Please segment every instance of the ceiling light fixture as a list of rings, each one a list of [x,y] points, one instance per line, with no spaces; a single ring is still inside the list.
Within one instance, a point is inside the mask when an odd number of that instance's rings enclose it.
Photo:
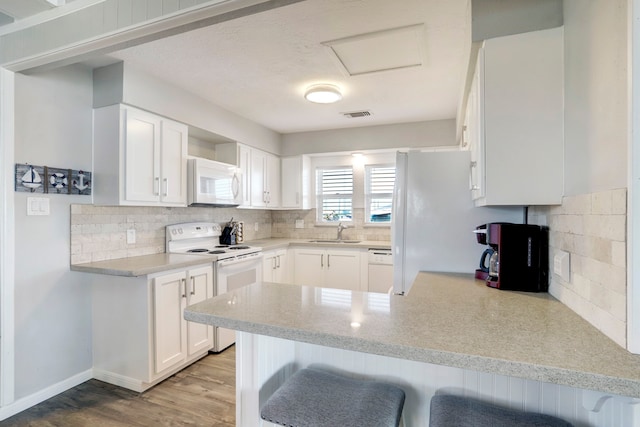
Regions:
[[[307,100],[311,102],[324,104],[337,102],[342,99],[342,95],[338,87],[333,85],[325,84],[319,84],[308,87],[304,95]]]

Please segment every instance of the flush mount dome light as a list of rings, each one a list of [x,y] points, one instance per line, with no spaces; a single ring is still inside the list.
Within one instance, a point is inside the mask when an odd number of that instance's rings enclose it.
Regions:
[[[309,87],[305,93],[305,98],[310,102],[327,104],[336,102],[342,99],[342,95],[337,87],[333,85],[323,84],[315,85]]]

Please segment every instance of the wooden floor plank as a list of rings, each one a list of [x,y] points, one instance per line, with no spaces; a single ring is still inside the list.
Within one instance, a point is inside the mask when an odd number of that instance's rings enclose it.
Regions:
[[[2,427],[102,427],[161,426],[165,427],[194,426],[210,426],[231,427],[235,426],[235,347],[233,346],[219,354],[211,354],[143,393],[138,393],[96,380],[90,380],[1,422]]]

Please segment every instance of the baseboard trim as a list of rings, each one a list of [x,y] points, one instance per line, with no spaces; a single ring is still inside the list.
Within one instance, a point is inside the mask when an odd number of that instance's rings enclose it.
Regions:
[[[105,382],[134,391],[138,392],[142,392],[149,388],[150,385],[139,380],[107,371],[98,369],[93,369],[93,378]]]
[[[46,400],[85,382],[93,378],[93,369],[89,369],[57,383],[35,393],[17,400],[6,406],[0,407],[0,421],[4,420]]]

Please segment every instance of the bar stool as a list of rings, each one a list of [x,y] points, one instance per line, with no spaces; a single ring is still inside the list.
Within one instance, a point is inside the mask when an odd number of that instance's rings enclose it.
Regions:
[[[571,424],[559,418],[547,415],[505,408],[474,399],[465,397],[449,395],[436,395],[431,400],[429,427],[436,427],[563,427],[572,427]]]
[[[290,427],[318,427],[333,426],[360,427],[364,426],[373,427],[397,427],[400,421],[405,398],[405,392],[399,387],[378,381],[354,379],[315,368],[306,368],[296,372],[268,399],[261,409],[261,418],[272,423]]]

